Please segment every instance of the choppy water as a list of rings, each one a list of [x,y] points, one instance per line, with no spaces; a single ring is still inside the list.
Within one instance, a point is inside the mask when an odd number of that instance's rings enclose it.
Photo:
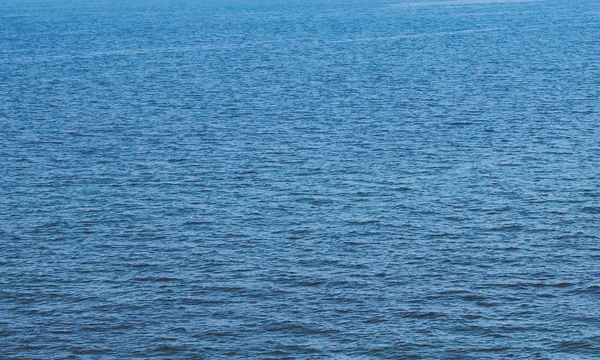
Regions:
[[[497,0],[405,1],[264,1],[216,2],[4,1],[0,7],[0,359],[377,359],[597,359],[600,355],[600,25],[600,2],[590,0],[504,1]]]

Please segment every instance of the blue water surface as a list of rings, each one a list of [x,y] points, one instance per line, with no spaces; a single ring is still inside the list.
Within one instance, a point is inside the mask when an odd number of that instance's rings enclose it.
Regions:
[[[358,1],[327,0],[151,1],[0,0],[0,359],[596,359],[600,358],[600,5],[597,0],[380,0]]]

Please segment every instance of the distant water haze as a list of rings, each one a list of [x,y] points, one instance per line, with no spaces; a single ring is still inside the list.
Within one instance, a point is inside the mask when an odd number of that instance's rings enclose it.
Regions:
[[[293,1],[130,1],[4,0],[0,8],[0,359],[597,359],[599,352],[600,276],[600,41],[600,2],[591,0]]]

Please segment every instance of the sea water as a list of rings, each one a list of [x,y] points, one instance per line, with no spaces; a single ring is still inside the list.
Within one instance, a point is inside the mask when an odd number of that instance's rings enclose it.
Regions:
[[[600,2],[593,0],[433,0],[135,1],[2,0],[0,12],[0,359],[598,359],[600,350]]]

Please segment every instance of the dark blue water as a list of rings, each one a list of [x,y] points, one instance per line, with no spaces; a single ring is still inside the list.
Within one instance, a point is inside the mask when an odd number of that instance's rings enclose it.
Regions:
[[[262,1],[128,1],[2,0],[0,8],[0,359],[569,359],[598,359],[600,354],[600,4],[594,0],[501,1],[484,0]]]

